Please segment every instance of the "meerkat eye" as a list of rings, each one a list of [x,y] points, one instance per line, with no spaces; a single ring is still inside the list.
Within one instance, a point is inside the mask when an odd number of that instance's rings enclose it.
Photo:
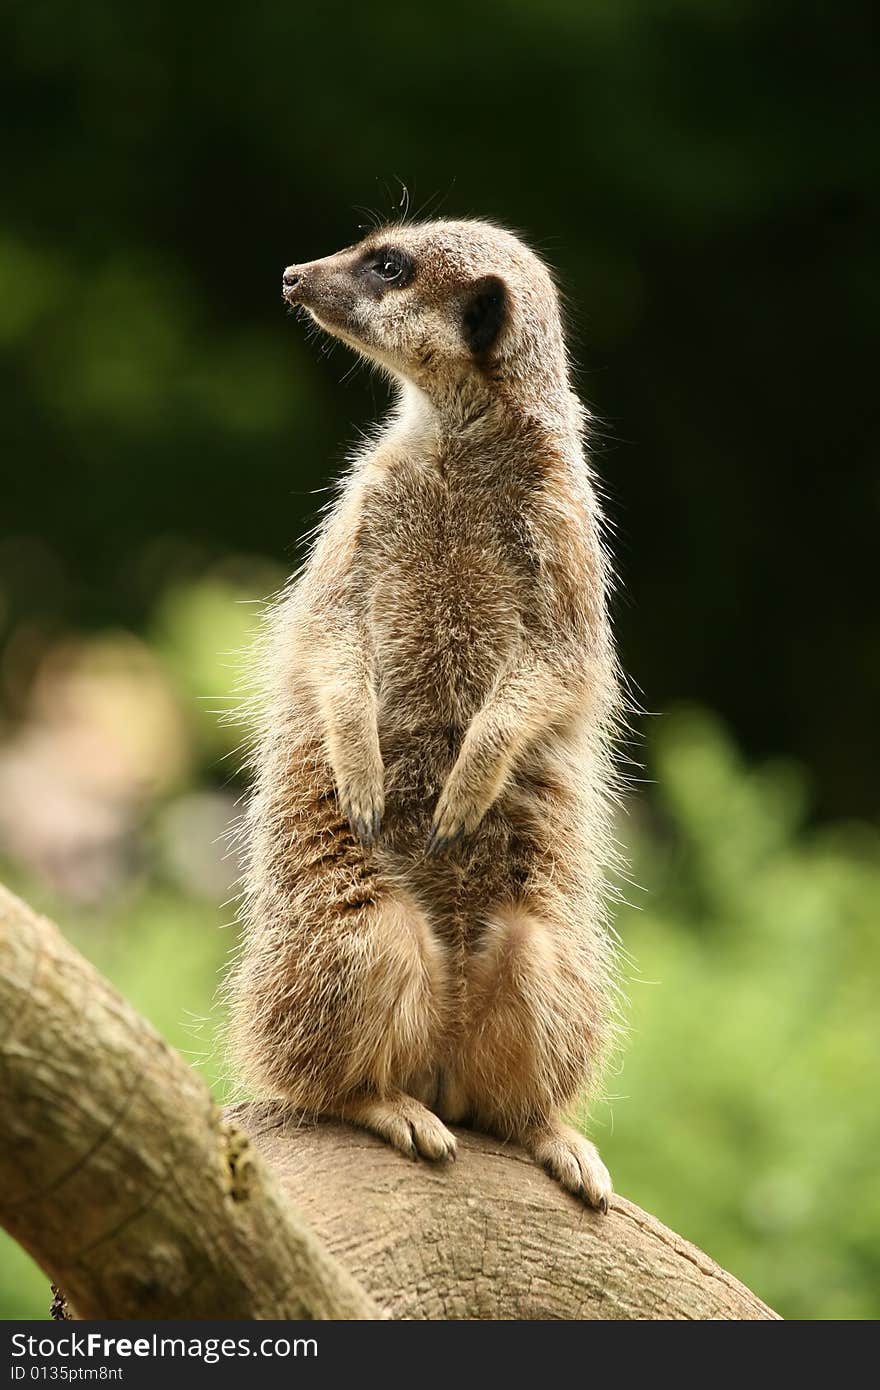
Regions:
[[[401,287],[411,280],[414,269],[413,262],[407,253],[393,248],[380,248],[371,259],[369,268],[376,277],[386,284]]]

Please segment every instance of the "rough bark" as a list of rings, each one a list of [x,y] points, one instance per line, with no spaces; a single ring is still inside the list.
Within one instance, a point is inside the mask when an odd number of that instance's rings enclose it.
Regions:
[[[459,1130],[460,1161],[443,1169],[409,1162],[367,1134],[337,1124],[305,1122],[274,1104],[241,1105],[221,1116],[202,1081],[46,921],[0,887],[0,1221],[38,1261],[81,1318],[217,1318],[772,1319],[777,1315],[700,1251],[620,1197],[603,1219],[566,1194],[515,1147]]]
[[[376,1318],[376,1309],[346,1270],[327,1254],[294,1209],[281,1201],[274,1182],[240,1130],[222,1118],[203,1081],[60,935],[54,926],[0,887],[0,1221],[61,1288],[79,1317],[146,1318]]]
[[[297,1206],[327,1248],[351,1270],[387,1316],[396,1319],[465,1319],[730,1320],[775,1319],[778,1315],[703,1252],[617,1194],[606,1217],[595,1213],[564,1191],[519,1148],[457,1128],[458,1162],[441,1168],[407,1160],[370,1135],[336,1123],[305,1121],[275,1104],[237,1105],[230,1114],[267,1160],[288,1199]]]

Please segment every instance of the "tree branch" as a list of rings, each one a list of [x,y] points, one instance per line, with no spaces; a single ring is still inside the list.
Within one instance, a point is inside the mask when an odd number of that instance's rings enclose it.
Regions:
[[[240,1130],[224,1121],[202,1080],[61,936],[57,929],[0,886],[0,1221],[64,1292],[79,1317],[148,1318],[371,1318],[379,1314],[353,1278],[324,1250],[293,1208],[280,1200],[274,1182]]]
[[[272,1169],[285,1195],[303,1214],[328,1250],[339,1256],[390,1318],[443,1319],[739,1320],[775,1319],[778,1315],[708,1256],[627,1200],[615,1194],[607,1217],[593,1212],[551,1180],[519,1147],[457,1128],[458,1162],[439,1168],[406,1159],[369,1134],[336,1123],[307,1121],[273,1103],[236,1106],[228,1115],[247,1132]]]

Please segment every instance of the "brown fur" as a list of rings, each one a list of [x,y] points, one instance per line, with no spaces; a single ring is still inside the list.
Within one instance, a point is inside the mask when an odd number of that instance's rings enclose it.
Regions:
[[[288,298],[395,378],[402,387],[399,405],[377,439],[356,458],[305,565],[269,615],[254,789],[247,819],[249,864],[243,948],[230,981],[234,1042],[251,1082],[309,1111],[340,1115],[369,1127],[403,1150],[438,1159],[455,1153],[443,1118],[519,1138],[567,1187],[604,1208],[611,1183],[593,1145],[559,1121],[560,1112],[594,1087],[612,1035],[615,989],[603,872],[611,856],[609,818],[615,783],[610,754],[619,703],[616,661],[607,616],[608,573],[599,510],[583,448],[583,411],[571,391],[556,292],[541,261],[512,235],[484,222],[443,222],[384,229],[354,248],[288,272]],[[506,318],[490,350],[477,358],[465,345],[460,327],[470,288],[490,275],[506,286]],[[411,284],[386,288],[362,267],[372,247],[404,247],[416,266]]]

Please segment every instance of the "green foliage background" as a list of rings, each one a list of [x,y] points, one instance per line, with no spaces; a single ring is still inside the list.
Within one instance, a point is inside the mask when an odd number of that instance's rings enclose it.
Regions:
[[[280,310],[280,267],[350,243],[369,208],[393,215],[405,180],[414,208],[491,216],[524,231],[556,267],[567,294],[580,388],[603,420],[596,441],[623,583],[616,619],[625,663],[656,716],[640,728],[648,774],[620,827],[634,870],[617,920],[627,949],[632,1034],[593,1124],[621,1190],[706,1248],[790,1318],[867,1318],[880,1312],[880,1191],[870,1169],[878,1138],[876,980],[880,897],[876,790],[880,637],[876,615],[875,325],[877,321],[875,79],[869,6],[673,0],[491,0],[483,6],[297,6],[176,0],[143,7],[33,0],[0,16],[4,193],[0,217],[0,625],[0,869],[11,885],[56,914],[83,950],[221,1087],[214,989],[232,934],[221,869],[196,882],[191,862],[210,858],[212,818],[239,792],[234,728],[221,724],[254,608],[286,570],[346,446],[385,403],[383,387],[305,338]],[[84,891],[20,838],[3,840],[4,767],[27,754],[33,729],[72,739],[59,704],[58,652],[79,651],[95,693],[109,652],[137,654],[137,672],[126,687],[132,729],[174,728],[176,754],[126,806],[124,845],[104,890]],[[44,1281],[7,1242],[0,1247],[0,1315],[45,1315]]]

